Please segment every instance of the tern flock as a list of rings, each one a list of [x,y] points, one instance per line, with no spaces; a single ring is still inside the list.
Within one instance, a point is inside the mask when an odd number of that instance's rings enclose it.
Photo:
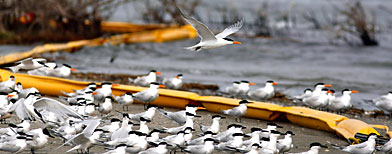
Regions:
[[[166,87],[170,89],[181,89],[183,82],[183,73],[171,78],[166,78],[160,84],[156,77],[162,73],[152,70],[147,75],[128,80],[133,84],[150,88],[133,94],[128,92],[120,96],[112,95],[112,88],[119,85],[108,82],[100,83],[91,83],[82,89],[76,89],[72,92],[63,92],[64,96],[55,99],[43,96],[35,87],[24,89],[21,83],[15,83],[15,76],[10,76],[9,80],[0,82],[0,121],[5,122],[9,118],[18,119],[19,123],[9,123],[7,128],[0,128],[0,151],[15,153],[30,150],[33,154],[37,150],[44,148],[54,137],[63,140],[63,144],[58,147],[69,146],[68,152],[89,153],[90,149],[97,146],[105,147],[107,154],[137,153],[142,154],[164,154],[170,152],[180,152],[200,154],[209,154],[215,151],[223,151],[229,153],[266,154],[288,153],[293,147],[293,131],[283,133],[279,131],[280,126],[274,123],[267,123],[267,128],[252,127],[249,134],[243,133],[246,127],[241,124],[241,117],[245,116],[247,111],[247,104],[252,103],[248,100],[268,100],[275,95],[274,86],[279,85],[273,81],[266,81],[265,86],[254,91],[250,91],[250,87],[256,84],[244,80],[233,82],[232,86],[228,87],[222,92],[236,98],[242,99],[237,107],[221,111],[222,115],[213,115],[211,124],[207,125],[194,122],[194,118],[199,117],[196,112],[200,107],[189,104],[181,111],[171,112],[151,103],[159,97],[159,87]],[[343,89],[341,96],[335,96],[335,92],[329,84],[317,83],[313,89],[306,89],[303,94],[291,97],[293,103],[317,109],[323,109],[338,112],[352,108],[351,99],[351,94],[358,92],[350,89]],[[195,51],[215,48],[230,44],[242,44],[226,37],[239,30],[243,23],[243,19],[216,35],[215,35],[202,23],[179,11],[182,17],[196,29],[201,39],[200,43],[187,49]],[[60,68],[56,63],[48,62],[42,58],[28,58],[9,68],[15,73],[21,70],[27,70],[27,74],[62,77],[68,77],[75,69],[64,63]],[[331,144],[331,147],[347,152],[369,154],[379,150],[387,154],[392,151],[392,139],[383,146],[376,148],[377,135],[371,133],[365,142],[359,144],[342,147]],[[388,112],[392,112],[392,91],[387,94],[372,100],[367,101]],[[149,124],[154,118],[156,111],[179,126],[169,128],[163,127],[151,128]],[[129,113],[135,100],[145,103],[145,111],[134,114]],[[235,117],[237,123],[232,123],[223,131],[219,122],[225,119],[224,115]],[[317,154],[320,148],[327,146],[314,142],[310,144],[309,151],[301,152],[305,154]],[[113,111],[113,101],[123,106],[123,111]],[[33,124],[38,125],[40,128],[32,129]],[[202,134],[194,134],[198,129]]]

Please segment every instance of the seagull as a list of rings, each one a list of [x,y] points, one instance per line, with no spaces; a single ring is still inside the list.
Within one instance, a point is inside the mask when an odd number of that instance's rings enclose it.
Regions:
[[[248,152],[244,154],[259,154],[259,152],[258,152],[261,147],[258,143],[255,143],[251,145],[251,150]]]
[[[128,108],[128,106],[132,104],[133,102],[133,94],[129,92],[126,92],[126,93],[120,96],[115,96],[113,95],[114,98],[116,102],[117,102],[123,106],[123,111],[125,111],[124,107],[126,107],[126,110],[129,111]]]
[[[230,140],[226,142],[221,143],[217,145],[215,145],[215,149],[220,150],[229,150],[234,148],[238,148],[242,147],[243,143],[243,139],[244,135],[243,133],[234,133],[233,135],[232,133],[233,139],[234,140]]]
[[[171,151],[175,151],[178,147],[184,146],[185,142],[185,138],[184,137],[185,133],[184,131],[180,131],[175,135],[171,135],[164,138],[159,141],[163,142],[167,142],[169,146],[169,148]]]
[[[271,131],[276,131],[278,127],[279,128],[283,128],[282,126],[275,124],[277,123],[270,122],[268,123],[267,124],[267,128],[262,131],[262,133],[260,135],[261,138],[266,137],[264,138],[269,138],[269,137],[271,133]]]
[[[163,127],[163,131],[168,133],[171,134],[175,134],[179,132],[179,131],[183,131],[185,128],[189,127],[193,129],[194,128],[194,124],[193,119],[195,117],[200,117],[202,116],[198,116],[188,112],[186,112],[186,123],[184,125],[177,127],[167,128]]]
[[[372,103],[379,108],[388,112],[392,113],[392,91],[389,91],[387,95],[383,95],[377,98],[370,101]]]
[[[17,134],[18,131],[17,130],[21,128],[23,128],[23,127],[15,125],[15,124],[10,123],[7,128],[0,128],[0,135],[7,135],[9,136]]]
[[[305,152],[295,153],[288,153],[291,154],[318,154],[321,147],[325,148],[329,148],[327,146],[323,145],[319,144],[321,143],[315,142],[310,144],[310,148],[309,150]]]
[[[391,152],[392,152],[392,139],[388,139],[390,140],[382,146],[381,147],[381,148],[377,150],[381,151],[383,154],[387,154]]]
[[[147,76],[144,76],[138,77],[135,79],[134,80],[130,78],[128,78],[128,80],[138,86],[141,86],[146,87],[150,86],[150,83],[153,82],[157,82],[157,76],[155,75],[160,75],[161,73],[162,72],[158,72],[155,70],[151,70]]]
[[[166,154],[168,151],[167,146],[168,148],[168,143],[164,142],[160,142],[157,147],[153,148],[150,148],[144,151],[139,152],[138,154]]]
[[[215,134],[211,131],[207,131],[205,132],[204,132],[203,136],[197,138],[192,140],[186,144],[189,145],[198,145],[203,144],[205,139],[210,138],[211,138],[213,137],[211,136]]]
[[[304,104],[305,104],[310,107],[314,108],[318,108],[322,106],[323,104],[327,104],[328,102],[328,93],[330,93],[332,92],[325,88],[323,88],[320,93],[319,95],[312,95],[311,97],[307,97],[303,99]]]
[[[183,74],[179,74],[177,75],[173,78],[164,79],[162,82],[164,86],[165,85],[168,89],[173,89],[177,90],[182,88],[182,84],[183,84],[182,80],[183,78]]]
[[[260,128],[253,127],[252,129],[251,127],[251,137],[250,139],[243,142],[244,145],[247,146],[251,146],[256,143],[259,143],[260,141],[260,135],[263,130]]]
[[[48,132],[50,131],[46,128],[42,129],[43,128],[39,128],[32,130],[26,133],[34,136],[32,141],[27,141],[28,146],[31,150],[31,153],[34,154],[34,152],[35,150],[43,148],[48,142],[48,138],[55,138]]]
[[[12,91],[15,87],[15,76],[11,75],[7,81],[0,82],[0,92],[8,92],[6,93],[12,92]]]
[[[120,144],[116,146],[115,149],[108,151],[102,154],[127,154],[126,149],[128,146],[125,144]]]
[[[58,118],[63,119],[63,117],[72,117],[80,119],[84,119],[84,117],[75,111],[73,110],[68,106],[56,100],[49,98],[44,97],[40,98],[38,97],[39,93],[29,93],[26,99],[22,98],[17,101],[11,108],[10,111],[15,111],[19,119],[22,120],[29,119],[29,120],[37,118],[42,120],[41,121],[45,123],[45,122],[40,111],[46,110],[45,111],[53,112],[56,116]]]
[[[316,83],[318,84],[315,84],[314,88],[315,88],[312,93],[312,96],[319,96],[324,88],[328,87],[332,87],[332,85],[328,84],[320,83]]]
[[[150,85],[151,86],[147,89],[134,94],[133,96],[134,96],[133,98],[144,103],[144,108],[147,109],[146,107],[146,103],[148,105],[151,105],[149,104],[157,99],[159,95],[158,90],[159,87],[166,87],[156,82],[151,82]]]
[[[108,125],[103,126],[98,129],[101,129],[105,131],[109,131],[111,133],[115,131],[120,128],[120,122],[121,122],[120,120],[116,118],[112,118],[110,121],[110,124]]]
[[[312,94],[313,90],[309,88],[305,89],[303,94],[295,96],[290,100],[294,103],[302,103],[303,98],[309,97],[313,95]]]
[[[77,72],[77,70],[76,69],[71,67],[71,66],[67,64],[63,64],[63,66],[61,67],[55,67],[51,72],[50,70],[48,74],[45,74],[49,76],[60,77],[66,77],[70,76],[72,70],[72,72]]]
[[[98,109],[98,111],[102,114],[106,114],[110,113],[113,107],[112,104],[113,98],[110,96],[106,96],[105,99],[106,100],[102,103],[100,105]]]
[[[96,90],[97,94],[94,95],[94,100],[99,101],[104,101],[105,97],[110,96],[112,96],[112,87],[120,86],[117,84],[113,84],[109,82],[104,82],[102,83],[101,84],[101,88]]]
[[[152,121],[152,119],[154,116],[157,109],[157,108],[161,108],[155,105],[150,105],[148,106],[147,107],[147,111],[135,114],[128,114],[130,120],[139,121],[140,121],[141,116],[142,117],[147,120]],[[118,112],[122,114],[124,113],[117,111]]]
[[[85,87],[79,90],[74,90],[73,89],[74,93],[69,93],[62,91],[61,92],[67,96],[71,97],[75,97],[76,96],[85,94],[86,91],[95,91],[96,89],[96,85],[97,87],[96,83],[92,82],[90,83]]]
[[[151,121],[142,117],[140,117],[139,132],[147,134],[149,133],[149,128],[146,123],[151,122]]]
[[[150,142],[154,142],[152,143],[158,142],[159,138],[160,139],[159,135],[161,134],[159,133],[165,133],[162,131],[157,129],[153,129],[152,132],[151,130],[147,137],[147,141]]]
[[[148,143],[146,139],[147,135],[147,134],[139,132],[135,133],[138,135],[139,139],[138,141],[133,144],[129,147],[126,148],[126,152],[131,153],[138,153],[138,152],[146,150],[148,146]]]
[[[234,96],[236,96],[238,94],[239,90],[239,86],[241,82],[237,81],[235,81],[231,84],[233,85],[229,87],[226,87],[225,93],[226,92]]]
[[[0,143],[0,151],[3,151],[13,153],[19,153],[23,151],[27,146],[27,142],[25,142],[33,139],[23,136],[17,136],[16,139],[11,141]]]
[[[190,47],[185,48],[194,51],[199,51],[203,49],[211,49],[220,47],[231,44],[241,44],[241,42],[235,41],[226,37],[238,31],[242,27],[243,23],[243,19],[228,27],[223,31],[220,33],[216,35],[214,35],[210,29],[207,26],[193,18],[185,14],[178,8],[177,8],[183,19],[190,24],[195,28],[198,34],[198,35],[201,39],[200,43]]]
[[[43,67],[47,61],[46,59],[42,58],[28,58],[15,63],[18,65],[10,67],[7,68],[11,69],[13,73],[17,73],[20,69],[27,70],[31,70]]]
[[[248,93],[249,96],[253,98],[264,100],[272,98],[275,94],[274,90],[274,86],[279,84],[271,80],[268,81],[267,81],[264,88],[257,89],[256,91],[252,91]]]
[[[220,128],[220,124],[219,123],[220,119],[224,119],[226,118],[219,115],[213,115],[212,118],[213,121],[211,125],[209,126],[207,126],[199,124],[200,125],[200,129],[203,133],[208,131],[212,131],[214,133],[218,133]]]
[[[188,153],[197,154],[211,154],[213,152],[214,148],[214,143],[218,143],[213,139],[211,138],[208,138],[204,139],[204,144],[198,145],[190,145],[184,148],[183,151]]]
[[[352,104],[350,103],[351,99],[351,94],[353,93],[357,93],[359,92],[355,90],[345,89],[343,90],[342,91],[342,96],[340,97],[338,97],[330,101],[330,104],[328,106],[329,109],[333,111],[338,111],[348,109],[352,107]]]
[[[240,121],[241,123],[241,117],[245,115],[246,115],[247,109],[247,104],[252,103],[254,102],[248,102],[247,100],[243,100],[239,102],[239,106],[235,107],[231,109],[226,110],[222,110],[221,113],[228,115],[234,116],[237,123],[237,118],[239,123]]]
[[[270,140],[266,146],[259,150],[259,153],[268,154],[275,154],[279,153],[279,150],[277,148],[277,139],[281,134],[281,133],[277,131],[271,130],[271,133],[269,137]]]
[[[285,134],[285,137],[283,139],[279,139],[278,142],[277,147],[280,153],[284,153],[290,151],[293,147],[292,140],[292,136],[296,135],[291,131],[287,131]]]
[[[376,144],[377,134],[373,133],[370,133],[368,137],[367,141],[357,144],[346,146],[348,147],[342,147],[334,145],[332,145],[332,147],[342,151],[357,154],[373,154],[371,153],[375,152],[375,148]]]
[[[196,111],[198,110],[198,107],[194,105],[190,104],[188,104],[185,106],[185,110],[183,110],[175,112],[171,112],[163,110],[158,108],[158,111],[163,115],[171,120],[172,120],[181,125],[185,124],[186,122],[186,112],[188,112],[192,114],[196,115]]]
[[[229,125],[227,130],[224,132],[220,133],[213,137],[217,140],[221,142],[227,142],[234,139],[232,135],[236,133],[240,133],[243,134],[242,128],[243,129],[247,128],[246,127],[238,124],[233,124]],[[243,135],[246,136],[248,135]]]

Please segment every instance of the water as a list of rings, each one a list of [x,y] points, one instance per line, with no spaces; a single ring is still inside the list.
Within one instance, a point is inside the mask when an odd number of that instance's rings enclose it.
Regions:
[[[352,95],[354,105],[358,108],[373,109],[375,108],[363,103],[363,99],[371,99],[386,93],[392,89],[391,81],[392,77],[392,44],[391,33],[386,31],[379,35],[380,46],[373,47],[350,46],[345,44],[331,45],[329,35],[324,31],[317,31],[305,26],[300,26],[305,28],[290,30],[287,35],[296,41],[277,38],[273,39],[232,37],[244,44],[240,45],[233,45],[208,51],[194,52],[183,50],[183,47],[194,45],[198,39],[157,44],[153,43],[126,45],[122,47],[111,46],[101,47],[86,47],[75,53],[56,53],[49,56],[62,57],[58,62],[70,64],[82,72],[117,73],[144,74],[153,69],[161,71],[165,77],[172,77],[179,73],[183,73],[185,82],[197,82],[207,84],[216,84],[223,88],[231,85],[233,81],[242,80],[248,80],[257,84],[251,90],[263,87],[266,80],[273,80],[278,83],[277,90],[289,95],[298,95],[306,88],[312,88],[315,83],[324,82],[333,85],[339,96],[341,90],[346,88],[358,90],[358,94]],[[129,11],[124,11],[124,7],[114,14],[114,19],[125,21],[139,17],[128,15]],[[325,5],[325,1],[317,1],[313,7],[313,1],[296,1],[298,6],[317,8]],[[366,7],[375,8],[385,3],[392,4],[392,1],[378,0],[376,1],[363,1]],[[22,51],[30,46],[9,46],[0,48],[3,53],[13,51]],[[249,5],[238,5],[239,9],[249,6],[254,7],[258,1],[249,0]],[[214,2],[210,5],[205,0],[202,5],[210,7],[218,5],[220,1]],[[277,5],[288,1],[274,1],[271,5],[277,7]],[[114,62],[110,64],[110,58],[116,56]],[[380,18],[386,18],[382,12]],[[247,31],[247,26],[240,31]]]

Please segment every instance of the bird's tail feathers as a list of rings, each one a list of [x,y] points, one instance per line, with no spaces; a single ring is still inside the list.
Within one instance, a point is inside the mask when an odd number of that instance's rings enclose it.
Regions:
[[[15,66],[11,66],[13,67],[6,67],[9,69],[14,73],[18,72],[19,71],[19,67]]]
[[[158,108],[158,110],[162,115],[167,116],[168,115],[168,111],[163,110]]]
[[[202,49],[201,46],[200,46],[194,45],[196,46],[186,47],[184,49],[192,51],[194,51],[198,52]]]

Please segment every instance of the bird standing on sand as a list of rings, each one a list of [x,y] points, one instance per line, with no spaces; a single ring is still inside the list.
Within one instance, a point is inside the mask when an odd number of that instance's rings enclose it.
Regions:
[[[151,86],[147,89],[134,94],[134,96],[133,98],[144,103],[144,108],[146,111],[146,104],[149,105],[150,105],[151,102],[157,99],[159,95],[158,90],[159,87],[166,87],[156,82],[151,82],[150,85]]]
[[[288,153],[291,154],[318,154],[321,147],[325,148],[329,148],[327,146],[323,145],[319,144],[321,143],[315,142],[310,144],[310,149],[308,151],[296,153]]]
[[[198,110],[198,107],[194,105],[190,104],[188,104],[185,106],[185,110],[183,110],[175,112],[170,112],[165,110],[159,109],[158,110],[161,114],[179,124],[182,125],[186,123],[187,115],[186,117],[186,112],[188,112],[192,114],[196,115],[196,111]]]
[[[243,23],[243,19],[234,24],[230,26],[220,33],[216,35],[213,34],[213,33],[207,26],[193,18],[185,14],[178,8],[177,8],[183,19],[190,24],[195,28],[201,40],[198,44],[194,45],[195,46],[187,47],[186,49],[194,51],[199,51],[203,49],[211,49],[220,47],[231,44],[241,44],[241,42],[238,42],[226,37],[238,31],[242,27]]]
[[[247,100],[243,100],[239,102],[239,106],[235,107],[231,109],[226,110],[222,110],[221,113],[228,115],[234,116],[236,121],[236,122],[241,122],[241,117],[245,115],[246,115],[247,109],[247,104],[252,103],[254,102],[248,102]],[[238,121],[237,120],[238,118]]]
[[[123,110],[124,112],[126,107],[126,111],[130,111],[128,110],[128,106],[132,104],[133,102],[133,94],[129,92],[126,92],[126,93],[120,96],[113,96],[113,97],[115,100],[117,102],[123,106]]]
[[[207,126],[199,124],[200,126],[200,130],[204,133],[208,131],[210,131],[214,133],[214,134],[218,133],[220,128],[220,124],[219,123],[220,119],[224,119],[226,118],[219,115],[213,115],[212,118],[213,121],[211,125],[209,126]]]
[[[346,146],[348,147],[341,147],[336,145],[332,145],[333,148],[346,152],[357,154],[373,154],[371,153],[375,152],[375,148],[376,144],[377,134],[373,133],[370,133],[368,137],[367,141],[357,144]]]

